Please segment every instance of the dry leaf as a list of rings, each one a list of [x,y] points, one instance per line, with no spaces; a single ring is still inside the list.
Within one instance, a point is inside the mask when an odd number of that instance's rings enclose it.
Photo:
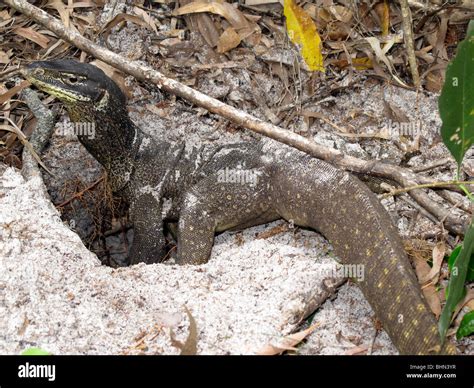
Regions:
[[[185,305],[185,310],[189,320],[189,333],[187,338],[181,350],[180,355],[197,355],[197,347],[198,335],[196,321],[189,310]]]
[[[96,7],[99,5],[91,1],[82,1],[71,4],[69,4],[65,7],[68,11],[70,9],[81,8],[85,8]]]
[[[7,10],[3,10],[1,11],[0,12],[0,20],[3,21],[7,21],[11,19],[11,17],[8,11]]]
[[[103,27],[103,35],[104,39],[108,39],[107,38],[110,33],[112,29],[112,28],[125,21],[128,22],[136,24],[149,29],[153,29],[152,28],[149,24],[139,17],[137,16],[121,13],[119,14],[118,14]]]
[[[288,350],[296,350],[295,346],[303,340],[310,334],[314,331],[319,324],[315,324],[307,329],[281,338],[273,343],[267,345],[255,353],[258,355],[276,355]]]
[[[148,13],[144,10],[137,7],[134,7],[133,9],[135,13],[139,16],[141,16],[144,21],[151,27],[156,34],[158,34],[158,32],[155,21],[154,21]]]
[[[389,4],[387,0],[383,0],[385,1],[378,3],[375,7],[375,11],[379,17],[381,25],[380,26],[382,32],[382,36],[384,36],[388,35],[389,31],[390,23],[390,8]]]
[[[395,73],[393,66],[391,62],[386,55],[395,42],[395,38],[391,37],[384,45],[382,49],[381,42],[377,38],[373,37],[368,37],[364,39],[369,43],[375,54],[378,60],[382,61],[386,65],[392,76],[398,83],[404,87],[409,88]]]
[[[245,0],[245,4],[248,5],[258,5],[265,4],[278,3],[282,1],[278,0]]]
[[[219,15],[223,17],[231,24],[234,29],[244,29],[249,27],[249,23],[245,17],[240,11],[230,4],[226,2],[222,3],[214,2],[201,2],[197,1],[185,5],[179,8],[173,12],[173,16],[178,16],[192,13],[207,12]]]
[[[422,291],[425,298],[430,308],[437,318],[441,313],[441,301],[439,296],[433,283],[429,283],[422,287]],[[415,269],[418,279],[422,279],[427,278],[431,270],[431,268],[425,260],[421,257],[414,257]],[[422,283],[421,281],[418,282]]]
[[[5,125],[7,124],[0,125],[0,130],[5,130],[14,133],[24,146],[30,152],[33,157],[38,163],[42,167],[51,175],[54,176],[54,175],[44,164],[36,152],[33,147],[29,142],[24,134],[16,124],[12,120],[7,117],[4,118],[12,125]]]
[[[351,58],[351,61],[354,69],[361,71],[373,68],[373,64],[370,58],[368,57],[358,57],[356,58]],[[346,59],[341,59],[334,62],[332,63],[342,69],[345,68],[350,65],[349,61]]]
[[[314,22],[309,15],[302,8],[295,4],[293,0],[285,0],[284,5],[284,14],[286,18],[286,24],[289,38],[292,42],[301,46],[301,54],[305,61],[310,71],[319,71],[324,72],[323,59],[321,51],[321,41]]]
[[[362,344],[364,345],[354,346],[354,347],[349,349],[344,352],[344,355],[355,355],[368,352],[370,348],[370,345],[366,344]],[[375,346],[371,348],[374,350],[378,347],[377,346]]]
[[[432,284],[436,284],[438,280],[441,268],[444,258],[446,254],[446,246],[444,242],[439,242],[433,250],[432,259],[433,257],[433,264],[429,272],[423,276],[418,279],[421,284],[431,281]]]
[[[3,64],[8,64],[10,61],[10,57],[14,51],[11,49],[7,51],[9,52],[5,52],[0,50],[0,63]]]
[[[241,40],[241,39],[239,35],[235,30],[234,28],[230,27],[228,27],[219,38],[217,45],[217,52],[222,54],[236,47],[240,44]]]
[[[218,43],[219,39],[219,32],[215,25],[213,20],[209,14],[205,13],[200,13],[195,16],[194,20],[196,21],[199,32],[206,42],[210,47],[216,47]]]
[[[0,106],[2,105],[11,98],[22,90],[30,85],[30,82],[25,80],[26,81],[23,81],[19,84],[10,89],[0,96]]]
[[[408,117],[403,110],[396,106],[391,104],[387,101],[386,101],[384,97],[383,102],[384,108],[384,112],[387,118],[395,122],[403,123],[408,122],[410,121]]]
[[[62,21],[65,26],[69,28],[73,26],[71,25],[70,20],[70,12],[66,7],[61,0],[49,0],[48,3],[48,8],[54,8],[59,14]]]
[[[14,33],[27,39],[37,44],[43,48],[47,48],[49,43],[50,39],[44,35],[36,31],[29,27],[28,28],[18,27],[13,30]]]
[[[320,27],[325,29],[329,25],[337,21],[344,23],[350,27],[353,17],[353,11],[343,6],[339,5],[332,5],[321,7],[319,7],[314,4],[306,4],[304,8],[307,13],[315,20],[320,23]]]
[[[260,28],[257,24],[246,19],[243,13],[232,5],[226,2],[205,2],[197,1],[185,5],[179,8],[172,13],[176,16],[194,13],[208,12],[219,15],[225,18],[239,35],[241,40],[246,40],[250,45],[254,45],[258,43],[259,37],[255,39],[250,39],[254,34],[260,32]]]

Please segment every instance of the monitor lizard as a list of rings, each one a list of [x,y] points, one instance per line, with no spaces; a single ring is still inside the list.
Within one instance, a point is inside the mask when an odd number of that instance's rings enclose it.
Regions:
[[[450,342],[442,343],[435,318],[422,295],[418,282],[403,247],[401,239],[388,214],[375,195],[358,179],[347,172],[292,148],[275,142],[244,142],[211,148],[206,147],[188,152],[183,145],[154,140],[134,124],[128,115],[125,96],[116,84],[95,66],[70,59],[34,62],[22,68],[22,74],[39,89],[58,98],[65,106],[72,122],[94,124],[95,135],[78,134],[79,141],[105,168],[112,191],[127,200],[134,229],[134,238],[130,253],[130,264],[161,262],[165,256],[164,223],[177,223],[177,262],[181,264],[202,264],[209,260],[216,232],[232,229],[241,229],[282,218],[320,232],[330,241],[343,264],[364,265],[365,275],[359,285],[378,318],[401,354],[456,354],[456,347]],[[231,170],[233,178],[224,172]]]

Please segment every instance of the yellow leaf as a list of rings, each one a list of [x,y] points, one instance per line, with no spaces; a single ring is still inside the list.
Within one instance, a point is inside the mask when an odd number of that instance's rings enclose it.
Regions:
[[[371,59],[367,57],[362,57],[360,58],[353,58],[352,61],[353,67],[357,70],[364,70],[368,69],[373,68],[373,65]]]
[[[295,4],[293,0],[284,0],[284,14],[286,18],[286,22],[288,34],[292,42],[301,46],[301,53],[308,67],[312,71],[319,71],[324,72],[323,59],[321,52],[321,40],[316,28],[316,25],[309,15],[302,8]]]
[[[382,36],[387,36],[389,32],[390,22],[390,8],[389,4],[387,0],[384,0],[382,10],[381,24]]]

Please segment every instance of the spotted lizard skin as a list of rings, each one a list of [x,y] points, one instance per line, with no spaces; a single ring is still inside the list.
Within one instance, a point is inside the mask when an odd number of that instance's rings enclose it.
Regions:
[[[38,88],[63,100],[72,121],[94,123],[97,131],[94,139],[78,135],[82,144],[106,169],[112,189],[130,203],[130,217],[134,224],[134,239],[130,253],[130,264],[161,262],[166,255],[163,228],[165,223],[177,223],[177,261],[181,264],[202,264],[209,260],[216,232],[232,229],[241,229],[282,218],[295,224],[321,232],[332,244],[342,263],[364,265],[365,275],[359,285],[378,318],[401,354],[453,354],[457,351],[451,342],[441,343],[436,320],[425,301],[397,231],[376,196],[358,179],[347,172],[286,146],[270,141],[207,147],[188,152],[183,145],[156,141],[142,131],[129,119],[122,91],[101,71],[93,66],[69,60],[33,62],[22,72]],[[248,180],[223,179],[225,170],[236,172]]]

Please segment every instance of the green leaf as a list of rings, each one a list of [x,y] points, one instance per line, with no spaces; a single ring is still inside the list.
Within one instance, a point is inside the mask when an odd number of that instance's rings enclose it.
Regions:
[[[441,130],[443,141],[459,165],[461,164],[466,151],[470,148],[474,141],[474,33],[474,19],[469,24],[467,35],[464,41],[459,44],[456,56],[448,66],[446,73],[446,79],[439,100],[439,109],[441,118],[443,123]]]
[[[461,249],[451,270],[451,275],[447,289],[447,300],[440,317],[438,325],[441,338],[443,341],[451,322],[451,318],[457,305],[465,296],[465,289],[464,285],[466,280],[470,258],[474,249],[474,219],[472,219],[469,227],[465,235],[465,238]]]
[[[25,350],[21,353],[21,355],[32,356],[45,355],[49,355],[51,354],[42,349],[33,347]]]
[[[464,316],[458,329],[456,333],[456,338],[459,339],[471,335],[474,331],[474,311],[471,311],[464,315]]]
[[[452,271],[452,268],[455,263],[461,249],[462,245],[458,245],[452,252],[448,260],[448,265],[449,271]],[[474,254],[472,254],[469,261],[468,270],[466,277],[466,282],[470,282],[474,280]]]

